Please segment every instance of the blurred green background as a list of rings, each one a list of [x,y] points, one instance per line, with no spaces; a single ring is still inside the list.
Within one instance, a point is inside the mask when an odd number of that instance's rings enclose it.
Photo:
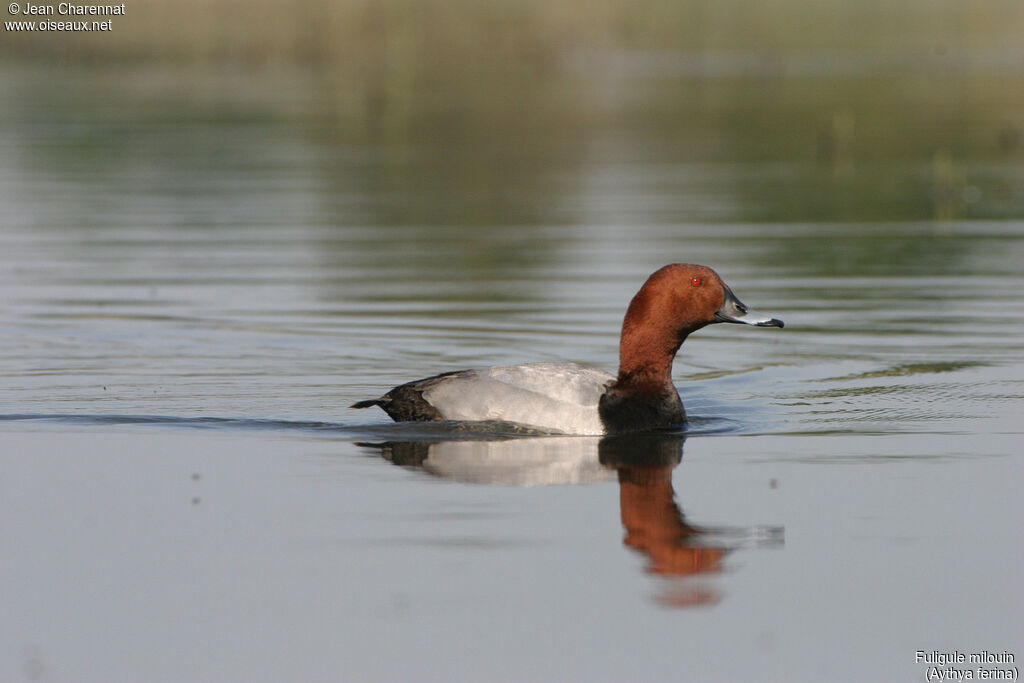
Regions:
[[[5,32],[2,45],[10,132],[31,146],[32,163],[45,163],[48,149],[57,174],[66,174],[90,154],[100,170],[141,157],[184,174],[214,166],[227,174],[265,168],[268,177],[316,178],[314,191],[328,222],[377,225],[670,224],[693,222],[1003,219],[1024,217],[1024,4],[1002,0],[907,0],[896,2],[595,0],[587,3],[552,3],[539,0],[298,0],[287,2],[220,0],[129,1],[109,33]],[[255,140],[245,135],[263,125]]]

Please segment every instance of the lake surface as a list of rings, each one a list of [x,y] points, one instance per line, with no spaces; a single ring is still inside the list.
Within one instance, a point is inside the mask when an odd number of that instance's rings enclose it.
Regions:
[[[0,681],[330,681],[924,680],[928,669],[915,652],[1011,653],[1023,657],[1024,301],[1024,162],[1019,65],[1013,54],[978,72],[935,57],[892,75],[871,60],[844,60],[840,88],[810,61],[783,64],[771,79],[737,56],[702,62],[638,54],[583,55],[565,75],[480,92],[459,84],[398,100],[306,74],[9,66],[0,72],[0,322]],[[607,440],[391,423],[381,412],[346,408],[404,381],[468,366],[567,359],[613,371],[624,308],[650,271],[677,260],[712,265],[747,305],[786,321],[783,330],[716,325],[689,338],[673,373],[691,420],[685,433]],[[929,89],[936,71],[954,77]]]

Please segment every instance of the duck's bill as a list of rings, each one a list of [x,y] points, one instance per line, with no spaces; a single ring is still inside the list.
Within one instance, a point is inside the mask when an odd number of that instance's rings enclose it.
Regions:
[[[715,321],[732,323],[745,324],[764,327],[773,327],[784,328],[784,323],[780,320],[750,309],[737,298],[728,287],[723,285],[724,295],[724,301],[721,307],[715,314]]]

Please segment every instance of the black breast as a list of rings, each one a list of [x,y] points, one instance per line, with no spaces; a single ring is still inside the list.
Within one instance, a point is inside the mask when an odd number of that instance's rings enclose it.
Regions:
[[[686,421],[685,410],[674,387],[668,387],[654,394],[638,394],[620,392],[613,386],[600,398],[598,411],[607,433],[612,434],[663,429],[680,425]]]

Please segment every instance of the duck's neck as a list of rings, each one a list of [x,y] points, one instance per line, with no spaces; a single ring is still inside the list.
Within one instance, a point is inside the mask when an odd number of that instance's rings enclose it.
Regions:
[[[631,302],[623,322],[620,344],[620,361],[618,377],[608,388],[599,403],[599,413],[607,433],[650,430],[671,427],[685,421],[685,411],[672,381],[672,365],[676,353],[691,330],[664,313],[673,308],[673,302],[665,298],[655,281],[657,273],[645,284]]]
[[[620,362],[618,375],[615,385],[620,391],[640,396],[654,396],[675,393],[672,377],[672,367],[674,358],[685,338],[668,330],[630,325],[628,319],[623,328],[620,344]]]

